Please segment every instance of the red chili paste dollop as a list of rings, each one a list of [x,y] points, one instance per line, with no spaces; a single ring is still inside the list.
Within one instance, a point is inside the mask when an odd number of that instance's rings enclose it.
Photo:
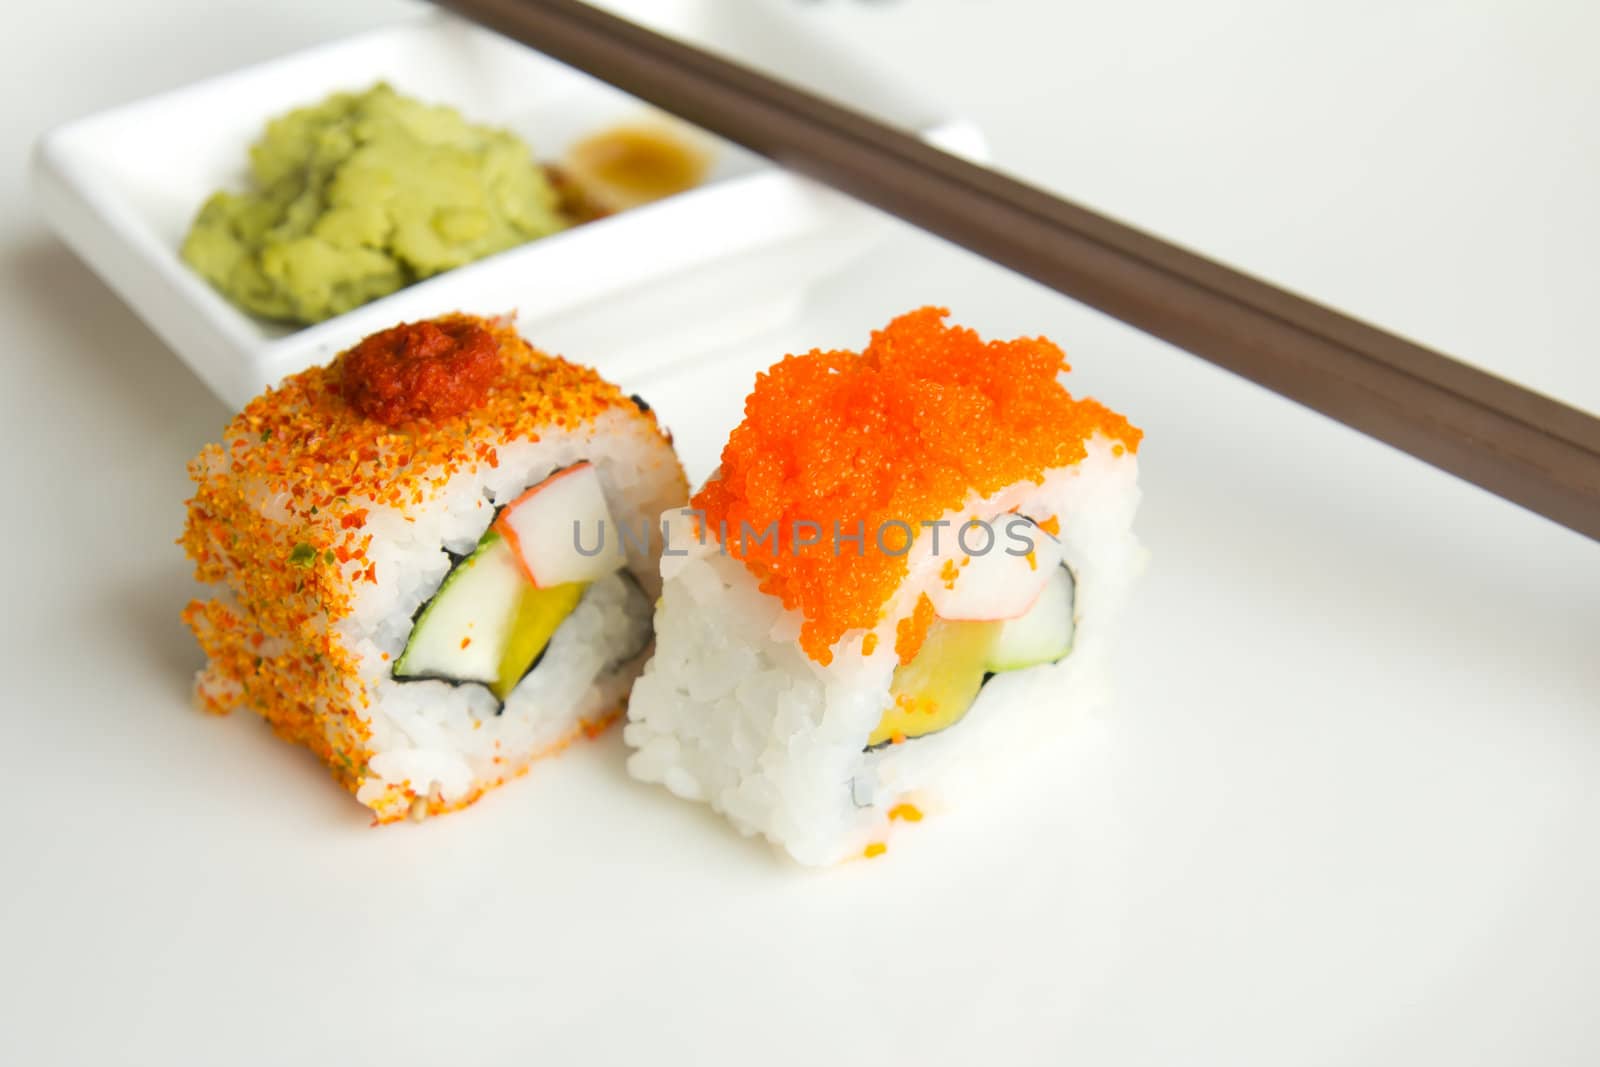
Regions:
[[[343,397],[362,415],[391,426],[411,421],[434,420],[456,415],[481,405],[502,371],[502,356],[494,335],[478,320],[463,316],[451,316],[438,319],[404,324],[370,335],[340,358]]]

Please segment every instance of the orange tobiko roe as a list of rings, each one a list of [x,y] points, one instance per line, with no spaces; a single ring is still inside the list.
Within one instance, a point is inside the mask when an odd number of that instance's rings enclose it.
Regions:
[[[863,353],[818,350],[786,358],[758,377],[740,422],[721,454],[721,473],[692,499],[711,529],[723,531],[726,548],[759,579],[761,589],[804,615],[799,644],[816,663],[830,664],[833,645],[850,630],[876,628],[883,609],[908,574],[908,559],[882,550],[900,551],[905,539],[898,522],[915,529],[960,507],[974,494],[988,496],[1021,481],[1041,482],[1045,471],[1079,463],[1096,432],[1136,451],[1143,434],[1123,417],[1091,399],[1074,399],[1058,378],[1070,369],[1060,348],[1044,337],[985,342],[974,331],[944,324],[947,309],[927,307],[902,315],[874,334]],[[931,618],[913,618],[895,643],[902,662],[914,655]],[[745,524],[758,533],[777,523],[777,544],[737,536]],[[810,522],[822,526],[821,540],[811,545]],[[860,529],[862,542],[836,541],[833,533],[851,538]],[[874,535],[888,524],[883,547]]]

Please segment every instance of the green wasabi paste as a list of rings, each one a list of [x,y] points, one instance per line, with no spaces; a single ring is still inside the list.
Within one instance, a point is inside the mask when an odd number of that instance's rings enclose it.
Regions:
[[[419,280],[563,229],[557,197],[526,143],[508,131],[470,124],[452,107],[424,105],[381,83],[361,93],[340,93],[271,121],[250,152],[252,188],[244,193],[217,192],[202,206],[183,245],[181,257],[239,307],[267,318],[309,324],[333,317]]]

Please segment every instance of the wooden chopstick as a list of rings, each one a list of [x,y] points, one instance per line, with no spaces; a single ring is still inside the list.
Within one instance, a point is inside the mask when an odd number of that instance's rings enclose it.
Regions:
[[[1600,419],[926,144],[918,138],[758,73],[574,0],[439,0],[445,6],[776,161],[945,238],[1574,530],[1600,540]]]

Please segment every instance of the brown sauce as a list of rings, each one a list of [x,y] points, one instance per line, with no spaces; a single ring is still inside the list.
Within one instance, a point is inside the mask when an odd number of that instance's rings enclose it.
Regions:
[[[568,202],[600,215],[619,212],[686,191],[703,182],[710,165],[709,153],[688,139],[661,125],[642,123],[621,125],[593,134],[574,144],[558,168],[559,179],[573,188],[566,191]]]

